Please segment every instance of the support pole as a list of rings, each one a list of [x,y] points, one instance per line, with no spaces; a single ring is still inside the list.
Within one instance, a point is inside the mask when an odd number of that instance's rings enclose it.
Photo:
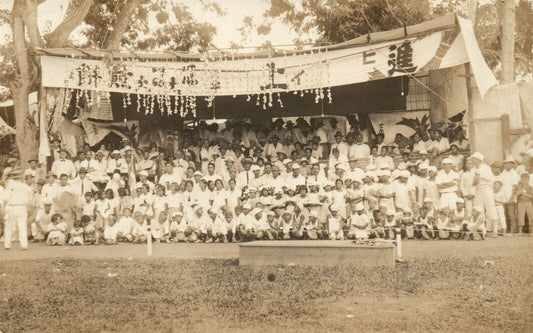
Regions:
[[[504,0],[504,7],[502,23],[503,23],[502,36],[502,48],[501,52],[502,66],[502,83],[510,83],[514,81],[514,48],[515,40],[514,36],[515,32],[515,0]]]
[[[152,240],[151,225],[151,221],[149,218],[147,221],[147,235],[146,233],[147,239],[147,256],[150,257],[152,256]]]
[[[470,152],[471,154],[476,151],[475,133],[474,120],[474,112],[472,100],[472,86],[471,77],[472,75],[469,63],[465,63],[465,75],[467,95],[467,106],[466,117],[468,125],[468,138],[470,142]]]
[[[401,228],[397,228],[395,229],[396,233],[396,240],[397,256],[396,260],[399,261],[403,260],[402,259],[402,253],[401,234]]]

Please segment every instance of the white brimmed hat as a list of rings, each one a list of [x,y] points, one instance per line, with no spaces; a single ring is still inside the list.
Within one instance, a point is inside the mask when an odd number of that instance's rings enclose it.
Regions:
[[[471,157],[471,158],[475,158],[481,161],[484,161],[484,157],[483,154],[480,153],[480,152],[476,152],[472,154]]]
[[[448,158],[444,158],[441,163],[444,164],[453,164],[453,163],[452,159]]]
[[[502,162],[505,163],[514,163],[516,162],[513,156],[511,155],[507,155],[504,161]]]

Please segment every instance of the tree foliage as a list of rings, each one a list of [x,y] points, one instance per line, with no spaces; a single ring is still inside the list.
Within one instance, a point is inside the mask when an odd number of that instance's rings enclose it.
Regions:
[[[216,31],[212,24],[196,20],[187,7],[172,0],[69,0],[66,13],[60,23],[51,31],[41,32],[37,22],[38,6],[47,0],[14,0],[12,10],[0,10],[0,25],[11,25],[11,34],[0,46],[0,85],[9,86],[13,98],[17,127],[16,140],[22,163],[35,156],[38,149],[37,125],[34,118],[29,113],[28,94],[38,89],[40,81],[40,67],[38,55],[34,52],[36,48],[79,47],[108,48],[114,50],[121,48],[180,50],[203,49],[208,48]],[[215,3],[205,0],[198,0],[205,10],[223,15],[224,11]],[[81,34],[87,38],[83,45],[78,45],[69,38],[74,31],[79,31],[81,26]]]
[[[355,38],[370,32],[388,30],[421,22],[429,17],[429,5],[427,0],[303,0],[296,1],[281,0],[270,0],[269,7],[264,14],[265,22],[258,26],[257,30],[259,34],[270,32],[265,27],[273,23],[273,19],[280,21],[288,26],[299,35],[311,33],[319,37],[314,41],[318,44],[336,43]]]
[[[307,34],[315,35],[313,42],[319,45],[342,42],[372,32],[389,30],[418,23],[448,13],[457,13],[462,16],[467,16],[466,0],[443,0],[439,1],[421,0],[269,0],[269,6],[263,15],[264,22],[257,23],[253,22],[251,17],[245,18],[241,32],[244,36],[254,27],[258,34],[269,34],[269,27],[276,22],[284,23],[300,36]],[[475,33],[482,52],[491,69],[497,73],[500,63],[503,1],[499,0],[490,0],[478,5],[475,26]],[[522,75],[533,72],[533,12],[531,0],[518,0],[516,11],[515,69],[517,74]]]
[[[198,21],[191,13],[187,6],[174,1],[139,0],[139,4],[133,11],[126,31],[121,40],[120,45],[131,49],[150,50],[158,49],[165,50],[187,51],[193,49],[205,49],[209,47],[216,30],[211,23]],[[88,38],[85,47],[108,48],[109,44],[110,30],[117,20],[117,16],[123,9],[127,0],[96,0],[93,8],[83,22],[87,25],[81,32]],[[224,10],[216,3],[199,0],[204,10],[220,15],[225,15]]]

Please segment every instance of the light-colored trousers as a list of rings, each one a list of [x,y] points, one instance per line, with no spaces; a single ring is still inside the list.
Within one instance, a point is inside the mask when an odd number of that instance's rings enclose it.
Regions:
[[[492,232],[495,224],[498,218],[494,201],[494,192],[492,187],[488,185],[477,185],[474,200],[474,205],[478,205],[482,207],[486,217],[487,221],[487,231]]]
[[[529,201],[527,202],[518,202],[518,232],[522,232],[522,228],[525,224],[525,219],[526,213],[531,227],[532,224],[533,218],[533,203]]]
[[[26,249],[28,246],[27,234],[27,230],[28,208],[25,206],[7,206],[6,209],[5,230],[4,233],[4,244],[5,248],[10,248],[11,246],[12,235],[15,229],[18,229],[18,236],[21,248]]]

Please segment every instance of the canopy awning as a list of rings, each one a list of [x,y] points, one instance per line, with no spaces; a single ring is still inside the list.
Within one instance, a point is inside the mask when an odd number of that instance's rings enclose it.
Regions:
[[[431,71],[470,63],[478,88],[482,96],[497,82],[484,60],[475,38],[471,22],[455,15],[451,14],[409,27],[374,33],[338,44],[295,51],[270,49],[249,53],[234,53],[227,51],[216,51],[204,53],[170,52],[151,52],[66,49],[40,49],[42,69],[42,86],[52,88],[65,88],[84,91],[104,91],[126,95],[124,104],[139,103],[135,108],[140,112],[153,113],[155,106],[168,115],[179,114],[184,118],[193,108],[195,117],[198,105],[206,101],[205,107],[212,108],[214,104],[235,109],[235,103],[225,104],[227,100],[240,101],[242,109],[255,105],[265,110],[285,103],[294,104],[298,96],[311,98],[314,103],[322,105],[321,110],[333,100],[335,104],[347,102],[335,100],[335,92],[341,91],[349,97],[350,92],[346,90],[354,85],[377,80],[425,75]]]

